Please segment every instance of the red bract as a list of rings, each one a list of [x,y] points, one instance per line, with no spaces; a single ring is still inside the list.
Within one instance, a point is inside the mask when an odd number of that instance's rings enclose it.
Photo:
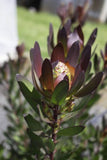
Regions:
[[[57,86],[58,85],[59,85],[61,81],[66,81],[67,84],[68,82],[68,96],[75,96],[80,97],[89,94],[95,90],[99,84],[101,80],[103,75],[102,72],[97,73],[92,80],[82,87],[83,84],[85,79],[85,73],[90,63],[91,51],[91,46],[88,44],[85,46],[80,57],[80,51],[79,42],[77,41],[75,42],[73,42],[73,43],[68,51],[65,52],[64,47],[64,46],[60,41],[53,49],[50,59],[47,59],[47,58],[43,61],[41,56],[41,52],[39,46],[40,45],[36,42],[34,46],[34,48],[32,48],[30,52],[32,65],[32,75],[34,86],[44,95],[51,96]],[[62,37],[64,36],[62,35],[61,35]]]

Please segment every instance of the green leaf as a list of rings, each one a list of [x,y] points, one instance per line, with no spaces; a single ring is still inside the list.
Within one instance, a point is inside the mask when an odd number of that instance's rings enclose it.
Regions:
[[[68,89],[69,89],[69,85],[67,81],[64,80],[60,82],[56,87],[53,93],[51,100],[51,102],[57,105],[62,105],[67,95]]]
[[[17,80],[21,91],[25,98],[35,111],[37,111],[36,105],[41,103],[41,97],[37,90],[36,90],[32,84],[33,83],[31,83],[21,75],[17,74],[16,77]]]
[[[52,123],[48,118],[44,117],[44,116],[39,105],[37,105],[37,106],[41,120],[47,123]]]
[[[41,131],[42,129],[42,127],[40,123],[29,114],[28,115],[24,117],[27,123],[29,128],[33,131]]]
[[[31,142],[31,144],[32,148],[37,155],[41,154],[40,153],[40,148],[44,148],[44,145],[42,140],[40,136],[35,135],[29,128],[27,131],[27,132],[30,138]]]
[[[72,126],[74,127],[65,128],[61,130],[58,132],[58,136],[73,136],[78,134],[83,131],[85,127],[83,126]]]
[[[49,153],[54,151],[55,146],[52,140],[53,139],[46,139],[44,143],[47,151],[48,153],[49,155]]]

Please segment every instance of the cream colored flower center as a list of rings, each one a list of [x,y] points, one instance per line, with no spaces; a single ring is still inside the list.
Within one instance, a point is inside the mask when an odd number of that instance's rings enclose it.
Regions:
[[[53,75],[55,79],[56,78],[62,73],[64,73],[68,76],[69,80],[71,76],[70,73],[69,68],[63,63],[62,62],[58,62],[58,63],[55,67],[53,71]]]

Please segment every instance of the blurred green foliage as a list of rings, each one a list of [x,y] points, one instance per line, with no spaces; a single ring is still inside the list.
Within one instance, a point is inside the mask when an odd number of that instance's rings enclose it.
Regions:
[[[56,37],[57,31],[60,25],[60,20],[57,15],[54,15],[49,13],[39,12],[40,13],[33,12],[29,10],[23,9],[25,8],[18,7],[17,12],[18,10],[18,26],[19,38],[20,42],[24,42],[26,45],[26,49],[29,50],[31,49],[36,40],[40,45],[41,50],[42,54],[42,58],[43,56],[44,58],[48,56],[47,45],[47,36],[49,32],[49,24],[52,23],[54,28],[55,34],[55,39],[56,41]],[[106,42],[107,32],[107,24],[102,24],[94,22],[89,22],[89,21],[83,26],[83,30],[85,37],[85,42],[88,40],[89,36],[94,28],[98,27],[98,33],[96,41],[93,48],[98,44],[97,51],[99,55],[100,49],[104,48],[105,42]]]

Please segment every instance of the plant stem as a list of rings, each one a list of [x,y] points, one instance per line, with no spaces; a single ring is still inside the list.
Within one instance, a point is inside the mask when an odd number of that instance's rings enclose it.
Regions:
[[[53,118],[52,131],[52,139],[54,143],[55,144],[56,144],[57,134],[57,129],[58,125],[57,127],[58,113],[58,107],[56,104],[53,109]],[[54,160],[54,155],[56,151],[55,148],[53,152],[51,152],[50,156],[50,160]]]

